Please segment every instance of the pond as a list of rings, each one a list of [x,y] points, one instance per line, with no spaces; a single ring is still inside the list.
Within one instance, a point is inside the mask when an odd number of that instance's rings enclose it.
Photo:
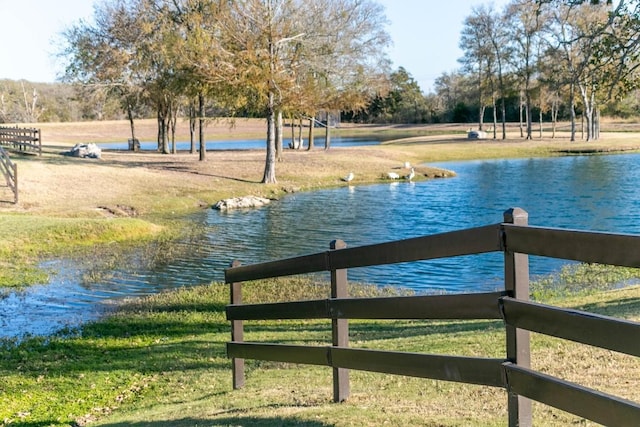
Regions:
[[[364,186],[352,186],[290,195],[262,209],[224,212],[209,209],[192,216],[191,220],[204,231],[175,252],[176,256],[152,269],[121,267],[98,281],[83,281],[84,270],[76,268],[67,260],[53,260],[47,266],[57,272],[50,283],[17,292],[7,290],[0,299],[0,337],[19,337],[25,334],[47,334],[67,326],[74,326],[98,317],[103,308],[123,297],[145,295],[182,286],[189,286],[223,280],[223,271],[235,258],[246,264],[327,250],[332,239],[344,239],[350,247],[449,231],[501,222],[504,210],[518,206],[528,211],[530,225],[640,234],[640,154],[614,155],[443,163],[433,165],[458,172],[457,177],[417,182],[397,182]],[[349,280],[410,288],[423,292],[467,292],[492,290],[502,287],[502,254],[485,255],[349,270]],[[562,261],[531,256],[531,275],[552,273],[561,267]]]
[[[265,138],[255,138],[253,139],[242,139],[226,141],[222,141],[214,140],[206,142],[207,146],[207,151],[228,150],[265,149]],[[347,147],[373,145],[380,144],[381,139],[368,136],[357,137],[335,136],[331,136],[331,147]],[[116,150],[125,150],[129,149],[128,143],[103,143],[98,145],[101,149]],[[158,147],[157,141],[140,141],[140,149],[144,151],[156,151]],[[325,139],[323,131],[322,136],[314,136],[314,147],[318,149],[324,149]],[[190,150],[191,144],[189,141],[176,141],[176,150],[181,151],[185,151]],[[283,147],[288,148],[292,138],[283,138]],[[308,145],[308,138],[303,137],[303,149],[306,149]],[[395,135],[388,138],[398,138],[402,136]],[[196,141],[196,151],[199,145]]]

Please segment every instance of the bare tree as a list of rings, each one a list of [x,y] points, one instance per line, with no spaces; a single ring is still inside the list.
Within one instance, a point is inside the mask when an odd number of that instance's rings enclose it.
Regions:
[[[506,76],[508,65],[507,59],[510,53],[509,35],[506,28],[504,15],[495,11],[492,5],[488,6],[481,6],[473,9],[471,16],[467,18],[465,29],[468,38],[462,40],[469,40],[468,50],[472,58],[483,56],[486,68],[488,82],[491,89],[492,104],[494,105],[494,136],[495,138],[496,106],[496,87],[498,92],[497,97],[500,101],[500,107],[502,127],[502,138],[506,139],[506,105],[505,101],[507,86]]]
[[[553,51],[561,53],[569,87],[569,101],[572,114],[572,140],[575,140],[575,116],[574,93],[577,93],[582,101],[584,118],[586,122],[587,141],[598,138],[598,105],[615,93],[621,95],[626,93],[638,83],[637,73],[640,56],[640,21],[638,17],[640,5],[637,0],[620,0],[615,6],[610,2],[580,2],[560,0],[550,0],[546,2],[553,19],[549,34],[555,45]]]

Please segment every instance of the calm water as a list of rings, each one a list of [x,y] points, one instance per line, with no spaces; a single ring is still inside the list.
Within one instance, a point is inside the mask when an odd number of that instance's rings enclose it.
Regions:
[[[265,138],[258,139],[244,139],[228,141],[207,141],[207,151],[226,150],[265,149]],[[331,136],[331,147],[347,147],[379,144],[381,140],[377,138],[367,137],[351,137]],[[128,143],[123,142],[121,143],[108,143],[98,144],[100,148],[104,149],[119,150],[128,150]],[[158,145],[156,141],[141,141],[140,146],[141,150],[146,151],[153,151],[157,150]],[[316,135],[314,138],[314,147],[318,149],[323,149],[325,142],[324,131],[321,136]],[[176,141],[176,149],[179,151],[189,150],[191,145],[190,141]],[[283,146],[287,148],[292,138],[283,138]],[[308,147],[308,138],[304,137],[304,148]],[[196,151],[199,145],[196,141]],[[389,138],[398,138],[398,136],[393,136]]]
[[[251,263],[327,250],[330,240],[339,238],[354,246],[448,231],[500,222],[504,209],[517,206],[529,211],[529,224],[558,227],[640,234],[640,154],[446,163],[435,165],[458,172],[458,177],[413,183],[403,182],[365,186],[358,186],[290,195],[262,209],[222,213],[214,210],[207,210],[192,217],[193,221],[204,227],[205,232],[194,241],[186,242],[179,252],[185,256],[151,270],[119,270],[97,283],[82,282],[82,273],[65,260],[53,261],[46,265],[57,273],[50,284],[32,287],[23,292],[6,292],[0,299],[0,336],[6,337],[48,333],[98,317],[102,309],[118,298],[144,295],[171,288],[223,280],[223,271],[233,259]],[[462,292],[492,290],[500,287],[502,279],[502,254],[485,255],[372,268],[349,270],[349,280],[408,287],[427,292]],[[531,273],[535,275],[553,272],[561,266],[561,261],[531,257]]]

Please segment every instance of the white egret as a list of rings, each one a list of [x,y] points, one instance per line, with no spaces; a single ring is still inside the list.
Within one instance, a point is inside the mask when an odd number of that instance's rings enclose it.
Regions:
[[[387,177],[390,179],[399,179],[399,174],[394,172],[388,172]]]

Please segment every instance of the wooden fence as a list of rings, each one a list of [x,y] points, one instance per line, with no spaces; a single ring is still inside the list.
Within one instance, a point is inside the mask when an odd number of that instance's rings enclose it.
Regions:
[[[342,241],[334,241],[329,251],[259,264],[242,266],[235,262],[225,272],[225,282],[231,285],[231,302],[226,311],[232,330],[227,352],[232,361],[233,386],[238,389],[244,385],[244,358],[328,366],[334,369],[334,402],[344,401],[349,395],[349,369],[362,370],[499,387],[507,390],[509,426],[528,426],[532,424],[531,399],[606,425],[617,426],[639,425],[640,404],[535,371],[530,368],[529,331],[535,332],[640,357],[640,323],[530,302],[528,254],[576,261],[634,267],[640,267],[640,236],[567,230],[528,226],[528,213],[518,208],[505,211],[504,222],[493,225],[373,245],[349,248]],[[351,268],[477,254],[488,252],[504,252],[504,291],[458,295],[370,298],[349,298],[347,294],[347,269]],[[506,353],[504,358],[481,358],[348,348],[348,319],[503,319],[505,327]],[[331,299],[321,300],[242,305],[241,284],[246,281],[329,270],[331,277]],[[243,320],[316,319],[332,319],[332,346],[311,346],[248,342],[243,341]]]
[[[0,127],[0,145],[24,153],[30,153],[37,152],[38,156],[42,154],[41,135],[40,129],[30,128],[6,127]]]
[[[18,174],[17,165],[12,162],[9,156],[5,150],[0,145],[0,170],[4,176],[6,180],[8,187],[13,191],[14,195],[14,203],[17,204],[18,202]]]

